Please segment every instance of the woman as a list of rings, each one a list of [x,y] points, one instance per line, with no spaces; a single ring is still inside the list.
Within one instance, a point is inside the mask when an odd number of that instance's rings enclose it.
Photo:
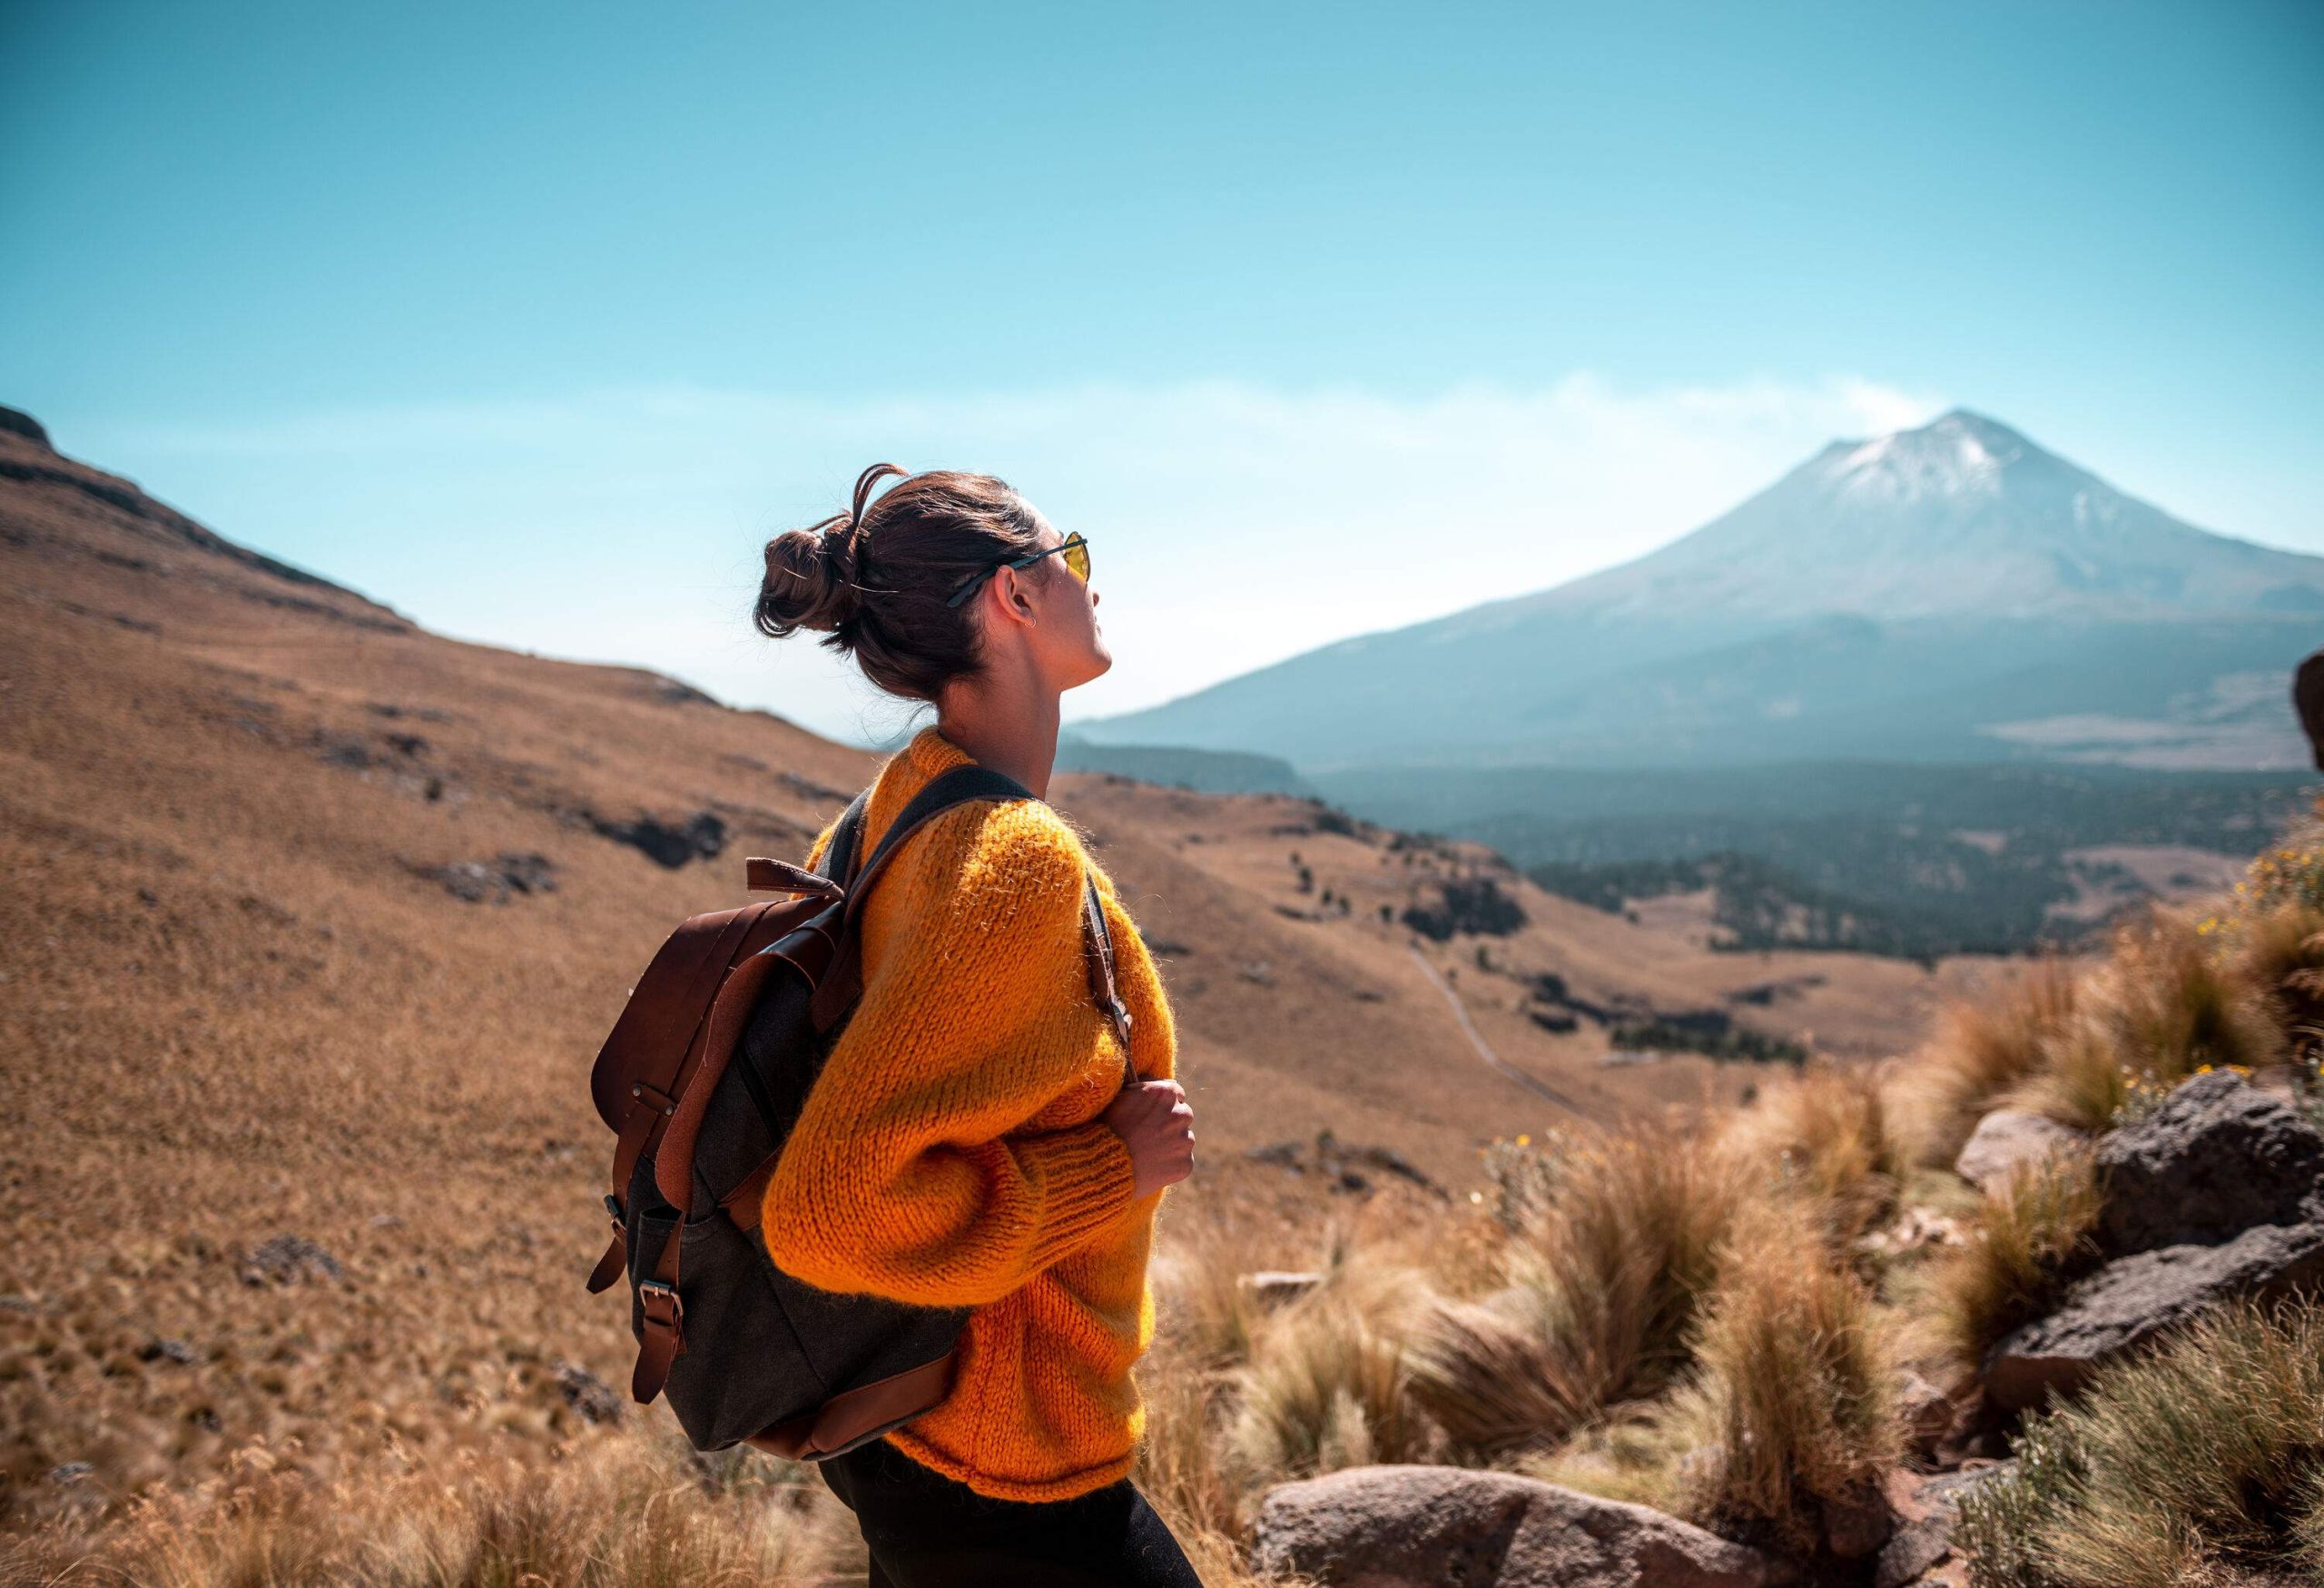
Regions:
[[[1145,1415],[1130,1370],[1154,1333],[1147,1263],[1162,1189],[1192,1171],[1192,1111],[1177,1080],[1172,1016],[1138,932],[1075,831],[1045,802],[972,801],[943,813],[905,842],[867,903],[861,934],[865,991],[831,1052],[769,1184],[761,1227],[777,1265],[822,1289],[969,1308],[953,1388],[942,1403],[886,1435],[819,1465],[828,1484],[856,1513],[878,1584],[1198,1584],[1186,1555],[1128,1477]],[[915,792],[947,768],[974,761],[1047,798],[1063,692],[1107,671],[1085,540],[1062,536],[1007,484],[987,476],[947,471],[911,475],[874,500],[872,488],[902,469],[880,464],[859,478],[852,511],[771,541],[754,621],[770,636],[819,629],[886,692],[936,704],[938,718],[882,764],[858,851],[868,853]],[[1125,1088],[1118,1041],[1089,995],[1082,955],[1085,867],[1105,902],[1138,1085]],[[818,864],[833,834],[825,829],[805,861]]]

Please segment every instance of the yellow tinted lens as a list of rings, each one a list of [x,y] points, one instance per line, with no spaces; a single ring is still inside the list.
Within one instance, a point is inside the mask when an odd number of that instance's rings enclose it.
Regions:
[[[1088,581],[1090,575],[1089,550],[1087,543],[1077,537],[1066,546],[1061,556],[1077,577],[1085,583]]]

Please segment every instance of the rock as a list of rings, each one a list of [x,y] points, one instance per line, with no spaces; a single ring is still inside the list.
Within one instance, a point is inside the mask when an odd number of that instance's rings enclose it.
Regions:
[[[181,1366],[193,1365],[197,1360],[196,1353],[186,1342],[172,1338],[159,1338],[147,1342],[137,1353],[140,1360],[145,1362],[165,1361]]]
[[[2213,1071],[2184,1081],[2146,1118],[2108,1134],[2101,1142],[2097,1158],[2107,1189],[2097,1237],[2106,1249],[2120,1256],[2187,1243],[2221,1241],[2255,1226],[2287,1225],[2324,1218],[2324,1136],[2281,1100],[2254,1088],[2231,1071]]]
[[[443,868],[439,875],[446,890],[455,897],[466,902],[505,902],[507,890],[491,870],[479,862],[456,862]]]
[[[1985,1393],[2006,1410],[2021,1410],[2078,1386],[2097,1366],[2232,1297],[2250,1295],[2266,1297],[2324,1282],[2324,1221],[2289,1226],[2262,1224],[2219,1246],[2176,1245],[2117,1259],[2071,1287],[2056,1313],[2007,1335],[1989,1354],[1984,1365]]]
[[[326,1249],[302,1238],[286,1234],[274,1237],[250,1253],[241,1274],[245,1283],[256,1285],[271,1281],[285,1284],[305,1279],[338,1279],[343,1277],[343,1267]]]
[[[46,1478],[50,1483],[61,1485],[68,1485],[84,1482],[93,1475],[94,1469],[91,1463],[84,1461],[72,1461],[55,1465],[47,1472]]]
[[[507,903],[512,893],[529,894],[556,892],[555,863],[537,853],[504,852],[489,862],[462,861],[445,866],[437,873],[448,893],[467,902]]]
[[[586,819],[593,829],[602,836],[633,846],[661,865],[675,870],[698,858],[714,858],[724,851],[728,838],[725,821],[714,812],[702,811],[675,825],[645,814],[629,822],[615,822],[587,813]]]
[[[1984,1115],[1956,1159],[1955,1171],[1990,1194],[1997,1189],[2020,1164],[2030,1162],[2058,1149],[2087,1139],[2080,1132],[2040,1114],[2024,1110],[2004,1109]]]
[[[1825,1498],[1821,1508],[1826,1545],[1832,1556],[1840,1561],[1861,1561],[1876,1553],[1890,1537],[1896,1524],[1887,1499],[1876,1486],[1867,1485],[1847,1495]]]
[[[1299,1159],[1303,1143],[1296,1140],[1287,1140],[1244,1149],[1244,1156],[1251,1161],[1272,1164],[1298,1172],[1304,1172],[1304,1166]]]
[[[1445,1466],[1392,1465],[1360,1467],[1277,1486],[1264,1497],[1254,1537],[1251,1567],[1261,1575],[1299,1573],[1330,1588],[1755,1588],[1787,1580],[1770,1558],[1647,1507],[1603,1499],[1512,1474]]]
[[[2319,650],[2305,658],[2295,670],[2292,694],[2296,711],[2311,747],[2313,760],[2318,770],[2324,771],[2324,650]]]
[[[621,1400],[605,1382],[576,1364],[560,1361],[555,1366],[556,1381],[565,1402],[588,1424],[617,1424],[623,1416]]]
[[[1951,1427],[1957,1409],[1954,1399],[1945,1391],[1909,1370],[1898,1374],[1895,1392],[1896,1410],[1910,1448],[1922,1453],[1932,1451]]]
[[[1238,1287],[1262,1305],[1274,1306],[1287,1302],[1305,1294],[1321,1283],[1323,1275],[1313,1272],[1267,1270],[1241,1275],[1237,1280]]]
[[[44,449],[53,449],[50,439],[44,427],[30,415],[13,408],[0,407],[0,433],[14,435],[32,442]]]
[[[1930,1580],[1926,1573],[1950,1558],[1953,1532],[1959,1519],[1959,1496],[2012,1465],[2005,1463],[1924,1479],[1900,1472],[1887,1487],[1897,1526],[1881,1551],[1875,1571],[1874,1588],[1904,1588]]]

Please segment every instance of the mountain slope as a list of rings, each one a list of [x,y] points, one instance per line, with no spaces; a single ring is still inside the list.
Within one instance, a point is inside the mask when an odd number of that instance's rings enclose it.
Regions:
[[[1990,419],[1957,409],[1917,430],[1834,445],[1725,516],[1642,558],[1546,591],[1492,602],[1438,620],[1341,642],[1142,712],[1069,725],[1090,742],[1266,751],[1309,773],[1402,763],[1681,766],[1846,755],[1952,761],[2049,757],[2160,765],[2252,768],[2305,764],[2297,734],[2282,709],[2283,679],[2324,626],[2324,559],[2268,548],[2187,527]]]

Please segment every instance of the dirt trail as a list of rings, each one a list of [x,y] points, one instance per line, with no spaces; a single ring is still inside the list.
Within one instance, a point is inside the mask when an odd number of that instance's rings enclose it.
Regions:
[[[1408,945],[1408,952],[1425,975],[1450,1005],[1474,1050],[1484,1063],[1503,1077],[1578,1116],[1584,1111],[1572,1099],[1504,1061],[1489,1046],[1472,1022],[1458,995],[1416,946]]]

